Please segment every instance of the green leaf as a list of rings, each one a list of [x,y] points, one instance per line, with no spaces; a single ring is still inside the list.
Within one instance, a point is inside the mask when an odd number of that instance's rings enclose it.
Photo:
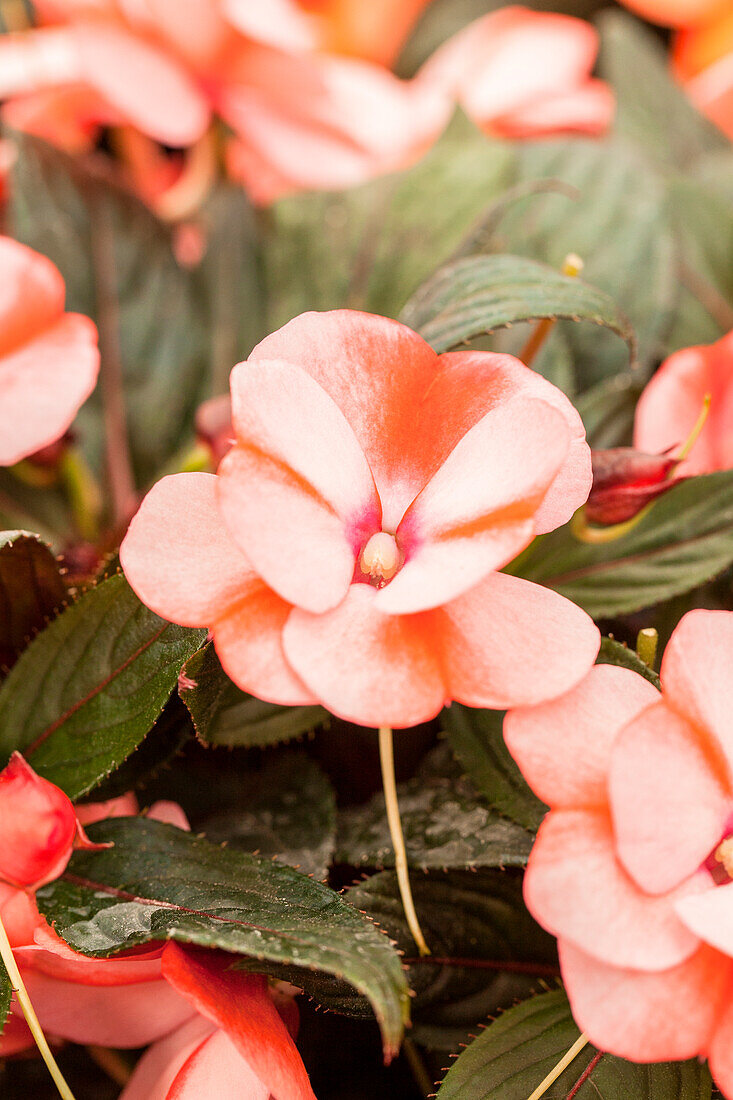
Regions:
[[[413,1035],[419,1042],[445,1049],[462,1039],[490,1014],[531,993],[541,981],[550,979],[558,966],[554,939],[537,925],[523,904],[520,878],[496,871],[456,872],[412,876],[412,886],[417,912],[434,960],[453,960],[449,964],[419,958],[408,928],[394,872],[382,872],[349,889],[345,899],[377,921],[404,952],[408,965],[408,980],[413,993]]]
[[[10,174],[9,222],[14,236],[52,258],[61,271],[67,285],[67,308],[94,317],[100,328],[100,346],[103,362],[119,358],[123,376],[131,451],[139,484],[147,484],[176,450],[192,424],[194,409],[205,394],[204,320],[191,273],[178,265],[172,250],[171,233],[140,200],[76,158],[72,158],[28,135],[12,134],[17,151]],[[81,410],[77,423],[80,440],[94,466],[100,468],[102,452],[101,392],[99,388]]]
[[[522,576],[553,588],[581,606],[594,618],[605,618],[637,611],[693,589],[719,574],[733,562],[733,471],[725,471],[686,480],[658,499],[648,513],[631,532],[605,544],[589,544],[576,540],[567,526],[538,539],[516,563],[517,572]]]
[[[454,702],[442,712],[441,722],[453,751],[480,793],[492,807],[526,829],[535,831],[548,809],[532,792],[507,749],[503,737],[503,712],[468,708]]]
[[[579,1037],[579,1030],[572,1019],[567,999],[562,991],[554,991],[531,999],[504,1013],[460,1054],[448,1072],[437,1094],[439,1100],[525,1100]],[[707,1067],[696,1061],[641,1065],[628,1062],[604,1053],[572,1097],[579,1100],[710,1100],[712,1085]],[[565,1100],[599,1053],[588,1044],[544,1095],[546,1100]]]
[[[270,212],[273,225],[265,254],[265,269],[271,313],[268,328],[273,330],[303,311],[349,307],[396,317],[411,293],[442,263],[447,261],[486,207],[508,183],[513,156],[509,145],[490,141],[463,116],[458,115],[438,143],[414,167],[342,193],[298,195],[276,203]]]
[[[10,666],[28,643],[31,636],[41,629],[68,598],[68,593],[60,573],[58,563],[50,547],[35,534],[24,531],[2,531],[0,535],[0,666]]]
[[[637,19],[618,11],[606,11],[599,17],[599,24],[601,33],[600,74],[611,83],[616,93],[617,105],[615,128],[621,134],[637,143],[645,153],[664,165],[678,166],[686,170],[701,155],[717,149],[725,149],[728,143],[723,133],[696,110],[689,97],[671,75],[667,48],[654,33]]]
[[[262,768],[244,775],[238,784],[237,805],[206,819],[202,827],[208,838],[215,841],[226,841],[230,847],[271,857],[304,873],[325,881],[334,850],[336,830],[336,808],[334,790],[321,769],[302,752],[293,752],[267,761]]]
[[[529,201],[508,206],[485,251],[526,256],[560,270],[567,253],[577,253],[585,262],[583,277],[591,285],[608,294],[629,319],[638,337],[638,358],[644,369],[656,362],[675,307],[678,292],[674,260],[674,243],[664,184],[642,154],[627,143],[611,140],[599,141],[565,139],[523,143],[518,149],[519,172],[516,183],[549,179],[572,186],[580,194],[576,202],[558,193],[536,193]],[[574,366],[575,389],[580,392],[628,367],[628,352],[613,333],[587,325],[575,325],[559,322],[558,329],[569,341]],[[547,355],[555,338],[554,332],[548,341]]]
[[[301,736],[313,730],[328,720],[327,712],[318,706],[284,707],[262,701],[241,691],[229,678],[221,667],[212,643],[191,657],[184,667],[180,690],[180,695],[190,712],[199,738],[204,744],[234,747],[265,747]],[[183,686],[188,682],[195,686]]]
[[[576,399],[575,405],[583,420],[589,445],[594,449],[605,449],[630,445],[632,441],[635,409],[644,385],[637,376],[624,372],[600,382]]]
[[[609,637],[602,637],[601,645],[596,664],[610,664],[628,669],[640,675],[659,689],[660,684],[659,676],[639,658],[635,651]]]
[[[309,990],[312,971],[335,975],[369,998],[381,1026],[386,1053],[396,1052],[408,1012],[407,989],[399,958],[388,941],[371,922],[326,886],[277,863],[217,846],[171,826],[140,818],[108,819],[89,828],[89,835],[97,842],[113,842],[114,847],[98,852],[77,852],[63,877],[38,891],[37,900],[42,913],[71,947],[93,957],[106,957],[140,944],[167,939],[230,951],[259,961],[259,970],[269,973],[283,966],[298,969],[298,982]]]
[[[532,835],[524,828],[492,811],[477,795],[469,779],[418,778],[398,787],[399,805],[409,865],[418,868],[448,868],[525,866],[532,844]],[[383,798],[381,792],[362,807],[346,811],[341,818],[336,860],[355,866],[394,866],[394,854]]]
[[[6,1024],[10,1009],[13,991],[12,984],[4,964],[0,959],[0,1035],[2,1035]]]
[[[417,331],[440,353],[483,334],[524,321],[563,318],[588,322],[609,328],[627,342],[633,360],[635,353],[635,337],[630,323],[608,295],[579,279],[566,276],[544,264],[521,257],[505,255],[467,257],[445,266],[413,295],[402,311],[401,320]]]
[[[23,751],[37,772],[63,789],[73,800],[88,792],[126,759],[150,730],[174,687],[182,664],[204,641],[206,631],[186,629],[166,622],[142,605],[120,574],[91,589],[53,621],[24,652],[0,690],[0,754],[6,758],[15,750]]]

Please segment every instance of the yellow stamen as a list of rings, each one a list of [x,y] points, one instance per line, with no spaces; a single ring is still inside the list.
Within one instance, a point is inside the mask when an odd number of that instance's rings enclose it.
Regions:
[[[726,837],[718,846],[714,854],[716,861],[722,864],[727,875],[733,880],[733,837]]]

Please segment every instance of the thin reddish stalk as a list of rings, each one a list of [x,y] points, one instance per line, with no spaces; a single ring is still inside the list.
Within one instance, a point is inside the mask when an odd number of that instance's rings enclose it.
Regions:
[[[604,1055],[604,1051],[598,1051],[588,1065],[566,1096],[566,1100],[572,1100],[577,1094],[582,1086],[590,1077],[600,1062]]]

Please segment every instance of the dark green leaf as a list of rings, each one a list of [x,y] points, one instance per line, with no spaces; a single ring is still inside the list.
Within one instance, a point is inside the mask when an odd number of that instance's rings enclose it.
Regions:
[[[4,963],[0,959],[0,1035],[3,1034],[5,1026],[10,1009],[13,991],[12,985]]]
[[[90,315],[98,322],[103,362],[119,358],[124,380],[130,442],[138,480],[143,485],[153,478],[191,427],[194,409],[205,393],[204,322],[192,275],[178,265],[172,251],[171,234],[138,199],[78,158],[71,158],[33,138],[15,134],[12,139],[18,150],[11,172],[9,220],[13,235],[52,258],[62,272],[67,284],[67,308]],[[103,441],[99,389],[83,407],[77,421],[80,439],[96,467],[100,465]]]
[[[429,779],[418,778],[398,787],[398,797],[408,859],[411,866],[419,868],[448,868],[525,866],[532,844],[532,836],[526,829],[499,815],[478,798],[472,784],[467,779],[453,780],[434,777]],[[340,823],[336,860],[355,866],[390,866],[394,864],[394,853],[387,821],[383,795],[379,793],[364,806],[344,812]]]
[[[503,712],[474,709],[454,703],[442,712],[441,721],[451,747],[478,790],[491,806],[515,822],[530,830],[536,830],[546,811],[546,807],[530,790],[506,747],[503,737]]]
[[[0,666],[10,666],[27,644],[31,636],[43,627],[68,598],[68,593],[52,550],[37,535],[24,531],[2,531],[0,535]]]
[[[202,827],[209,839],[226,842],[231,847],[271,857],[321,880],[326,880],[335,844],[336,822],[335,796],[330,783],[319,767],[302,752],[293,752],[266,762],[263,767],[242,776],[237,796],[237,805],[204,821]]]
[[[659,676],[639,658],[635,651],[609,637],[603,637],[596,663],[601,664],[610,664],[628,669],[640,675],[659,689],[660,685]]]
[[[687,170],[695,159],[705,153],[727,147],[727,140],[721,131],[705,118],[694,108],[690,99],[670,73],[668,50],[655,34],[638,20],[619,11],[607,11],[600,16],[601,43],[600,72],[614,87],[617,99],[616,130],[637,143],[644,152],[665,165],[675,165]]]
[[[640,364],[646,368],[657,362],[677,299],[677,280],[674,265],[674,244],[664,184],[639,151],[621,141],[560,140],[527,142],[518,147],[519,175],[516,182],[550,179],[575,187],[580,197],[573,202],[564,195],[538,193],[526,202],[508,207],[490,242],[490,252],[527,256],[560,270],[567,253],[577,253],[585,262],[583,279],[609,295],[630,321],[638,338]],[[590,326],[560,322],[558,327],[570,343],[575,375],[575,389],[580,392],[628,367],[628,352],[613,333]],[[549,354],[554,335],[547,341]]]
[[[635,410],[643,385],[642,381],[634,374],[624,372],[600,382],[576,399],[575,404],[583,420],[589,445],[594,449],[605,449],[631,445]]]
[[[467,257],[445,266],[414,294],[402,311],[401,320],[417,331],[440,353],[483,334],[524,321],[560,317],[589,322],[609,328],[627,341],[633,360],[635,352],[635,338],[630,323],[608,295],[579,279],[566,276],[546,265],[521,257],[505,255]]]
[[[438,1100],[525,1100],[579,1037],[579,1030],[572,1019],[565,993],[556,990],[531,999],[504,1013],[462,1052],[447,1074],[438,1092]],[[696,1061],[639,1065],[604,1053],[573,1096],[577,1100],[711,1100],[711,1080],[707,1067]],[[545,1100],[565,1100],[598,1053],[588,1044],[545,1094]]]
[[[409,961],[408,980],[413,991],[413,1037],[445,1049],[493,1013],[528,995],[556,972],[557,960],[554,939],[542,930],[529,915],[523,901],[520,877],[494,871],[456,872],[413,875],[411,882],[418,916],[433,956],[418,960],[415,945],[409,932],[394,872],[381,872],[347,891],[345,897],[350,903],[369,914],[398,944]]]
[[[13,750],[22,750],[37,771],[76,799],[93,788],[132,752],[149,731],[173,689],[183,662],[202,644],[206,631],[187,629],[167,623],[142,605],[120,574],[94,587],[54,620],[25,650],[0,691],[0,752],[6,759]]]
[[[581,606],[594,618],[603,618],[638,611],[690,590],[716,576],[733,562],[733,471],[724,471],[687,480],[658,499],[648,513],[631,532],[618,539],[599,545],[580,542],[564,527],[535,541],[527,553],[517,560],[516,567],[520,575],[555,589]]]
[[[381,1027],[387,1053],[396,1051],[408,1013],[407,989],[399,958],[384,935],[368,920],[327,887],[287,867],[212,844],[173,827],[140,817],[104,820],[88,829],[95,842],[113,842],[114,847],[98,852],[76,852],[64,876],[37,892],[38,906],[59,935],[76,950],[97,957],[108,957],[128,947],[169,938],[202,946],[220,948],[258,960],[264,973],[283,966],[299,969],[298,983],[309,989],[311,971],[324,972],[346,981],[370,1000]]]
[[[209,644],[191,658],[184,667],[180,694],[190,712],[199,738],[203,743],[213,745],[249,747],[264,747],[295,738],[313,730],[327,720],[327,713],[319,706],[286,707],[264,702],[241,691],[224,672],[216,656],[213,645]],[[195,686],[183,686],[188,682]]]
[[[272,207],[273,231],[265,256],[271,314],[268,327],[273,330],[305,310],[350,307],[396,317],[411,293],[441,264],[446,262],[486,207],[508,183],[513,154],[508,144],[491,142],[464,117],[459,115],[431,151],[415,167],[342,193],[301,195],[283,200]]]

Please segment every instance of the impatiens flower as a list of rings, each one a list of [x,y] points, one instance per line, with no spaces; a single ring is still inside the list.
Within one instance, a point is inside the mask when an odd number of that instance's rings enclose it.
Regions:
[[[646,19],[663,25],[680,27],[693,26],[705,23],[724,13],[729,7],[729,0],[620,0],[626,7]]]
[[[675,38],[672,63],[674,72],[699,110],[719,126],[733,140],[733,9],[726,3],[715,19],[702,25],[689,27],[679,31]]]
[[[398,79],[381,66],[306,49],[303,39],[304,16],[296,4],[281,0],[273,11],[282,32],[275,43],[268,42],[266,6],[257,0],[248,5],[228,0],[187,0],[184,19],[178,2],[156,0],[145,3],[109,0],[91,4],[68,0],[44,0],[36,6],[47,24],[39,29],[0,37],[0,97],[10,100],[4,109],[8,121],[78,150],[95,126],[131,127],[163,145],[187,148],[202,140],[214,116],[223,119],[236,133],[229,155],[230,165],[258,201],[269,201],[283,191],[306,187],[345,187],[413,160],[438,133],[445,119],[444,99],[430,89]],[[142,189],[152,194],[159,184]]]
[[[15,752],[0,774],[0,835],[2,839],[0,850],[0,881],[16,887],[36,888],[56,878],[63,872],[75,847],[97,848],[86,837],[70,800],[61,789],[38,775],[19,753]]]
[[[64,434],[80,407],[94,389],[99,365],[95,326],[86,316],[64,312],[65,286],[59,271],[48,259],[10,238],[0,236],[0,465],[10,465],[52,443]]]
[[[532,788],[550,807],[532,852],[525,880],[525,900],[533,916],[558,939],[562,973],[576,1022],[599,1048],[640,1063],[707,1056],[715,1080],[728,1098],[733,1097],[733,732],[730,715],[733,660],[733,613],[697,610],[683,617],[665,650],[661,671],[662,694],[631,670],[601,664],[566,695],[541,706],[514,710],[505,717],[505,742]]]
[[[608,85],[590,76],[598,50],[598,33],[587,22],[564,15],[534,12],[515,5],[491,13],[467,26],[437,50],[421,69],[418,80],[441,90],[460,103],[473,120],[490,134],[516,138],[571,132],[602,134],[613,120],[614,96]]]
[[[536,701],[564,692],[588,670],[599,645],[598,631],[583,611],[549,590],[499,572],[538,534],[566,522],[589,494],[590,456],[579,416],[561,392],[510,356],[479,352],[436,354],[417,334],[395,321],[347,310],[303,315],[263,341],[231,375],[234,445],[215,474],[181,474],[165,478],[148,493],[123,543],[120,557],[130,582],[144,603],[174,622],[209,626],[222,664],[235,683],[260,698],[286,705],[320,702],[338,716],[366,725],[410,726],[433,717],[451,698],[484,708]]]
[[[651,453],[660,453],[680,446],[689,435],[709,394],[710,398],[709,415],[693,449],[679,467],[679,474],[686,476],[733,468],[733,331],[714,344],[683,349],[674,353],[661,366],[643,391],[636,410],[634,437],[635,448]]]
[[[634,517],[649,503],[680,482],[680,477],[671,477],[678,460],[670,454],[646,454],[629,447],[604,450],[592,451],[592,463],[593,483],[585,508],[585,515],[588,521],[597,525],[616,525]]]

